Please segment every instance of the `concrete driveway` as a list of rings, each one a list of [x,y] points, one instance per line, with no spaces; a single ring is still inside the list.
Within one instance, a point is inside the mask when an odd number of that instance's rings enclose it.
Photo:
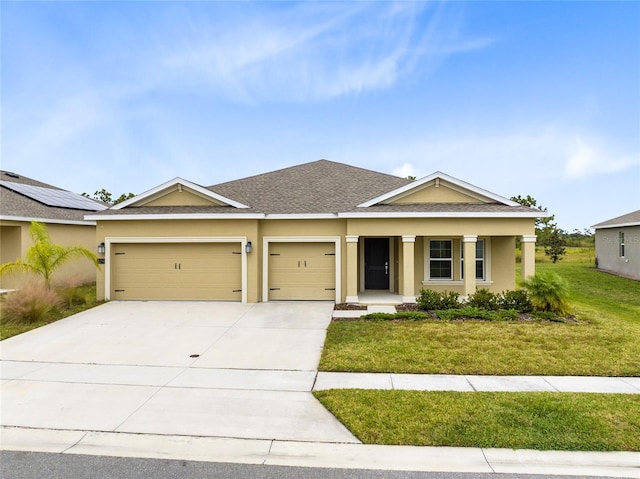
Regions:
[[[206,302],[112,302],[2,342],[0,370],[2,393],[0,425],[28,428],[305,441],[355,443],[360,442],[316,401],[311,392],[333,304],[328,303],[300,302],[247,304]]]

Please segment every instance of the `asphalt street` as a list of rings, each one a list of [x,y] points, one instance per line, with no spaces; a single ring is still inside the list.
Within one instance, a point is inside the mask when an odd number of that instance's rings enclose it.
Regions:
[[[334,479],[547,479],[580,479],[580,476],[534,475],[470,473],[390,471],[356,469],[310,468],[187,461],[114,457],[30,452],[0,451],[0,476],[4,479],[187,479]],[[591,475],[588,479],[599,479]]]

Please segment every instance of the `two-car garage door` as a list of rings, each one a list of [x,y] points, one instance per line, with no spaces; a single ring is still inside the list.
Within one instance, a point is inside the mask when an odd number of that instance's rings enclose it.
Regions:
[[[222,243],[120,243],[112,245],[111,290],[111,298],[118,300],[211,300],[240,301],[242,297],[242,258],[240,242]]]

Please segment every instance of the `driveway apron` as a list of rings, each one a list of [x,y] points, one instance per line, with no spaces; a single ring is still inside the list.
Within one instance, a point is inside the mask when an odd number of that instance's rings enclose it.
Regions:
[[[333,304],[324,302],[298,302],[249,304],[214,302],[111,302],[101,306],[4,341],[0,345],[0,370],[2,397],[0,424],[6,426],[69,430],[118,432],[347,443],[359,443],[311,394]]]

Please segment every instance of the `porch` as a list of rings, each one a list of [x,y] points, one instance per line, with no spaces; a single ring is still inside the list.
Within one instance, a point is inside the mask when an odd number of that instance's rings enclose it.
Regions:
[[[431,236],[406,235],[396,236],[370,236],[346,235],[346,252],[347,274],[345,302],[355,304],[389,304],[416,303],[416,297],[422,288],[454,291],[465,297],[473,293],[480,287],[498,292],[515,288],[516,236],[510,235],[466,235]],[[527,278],[535,273],[535,235],[520,235],[522,262],[522,277]]]

